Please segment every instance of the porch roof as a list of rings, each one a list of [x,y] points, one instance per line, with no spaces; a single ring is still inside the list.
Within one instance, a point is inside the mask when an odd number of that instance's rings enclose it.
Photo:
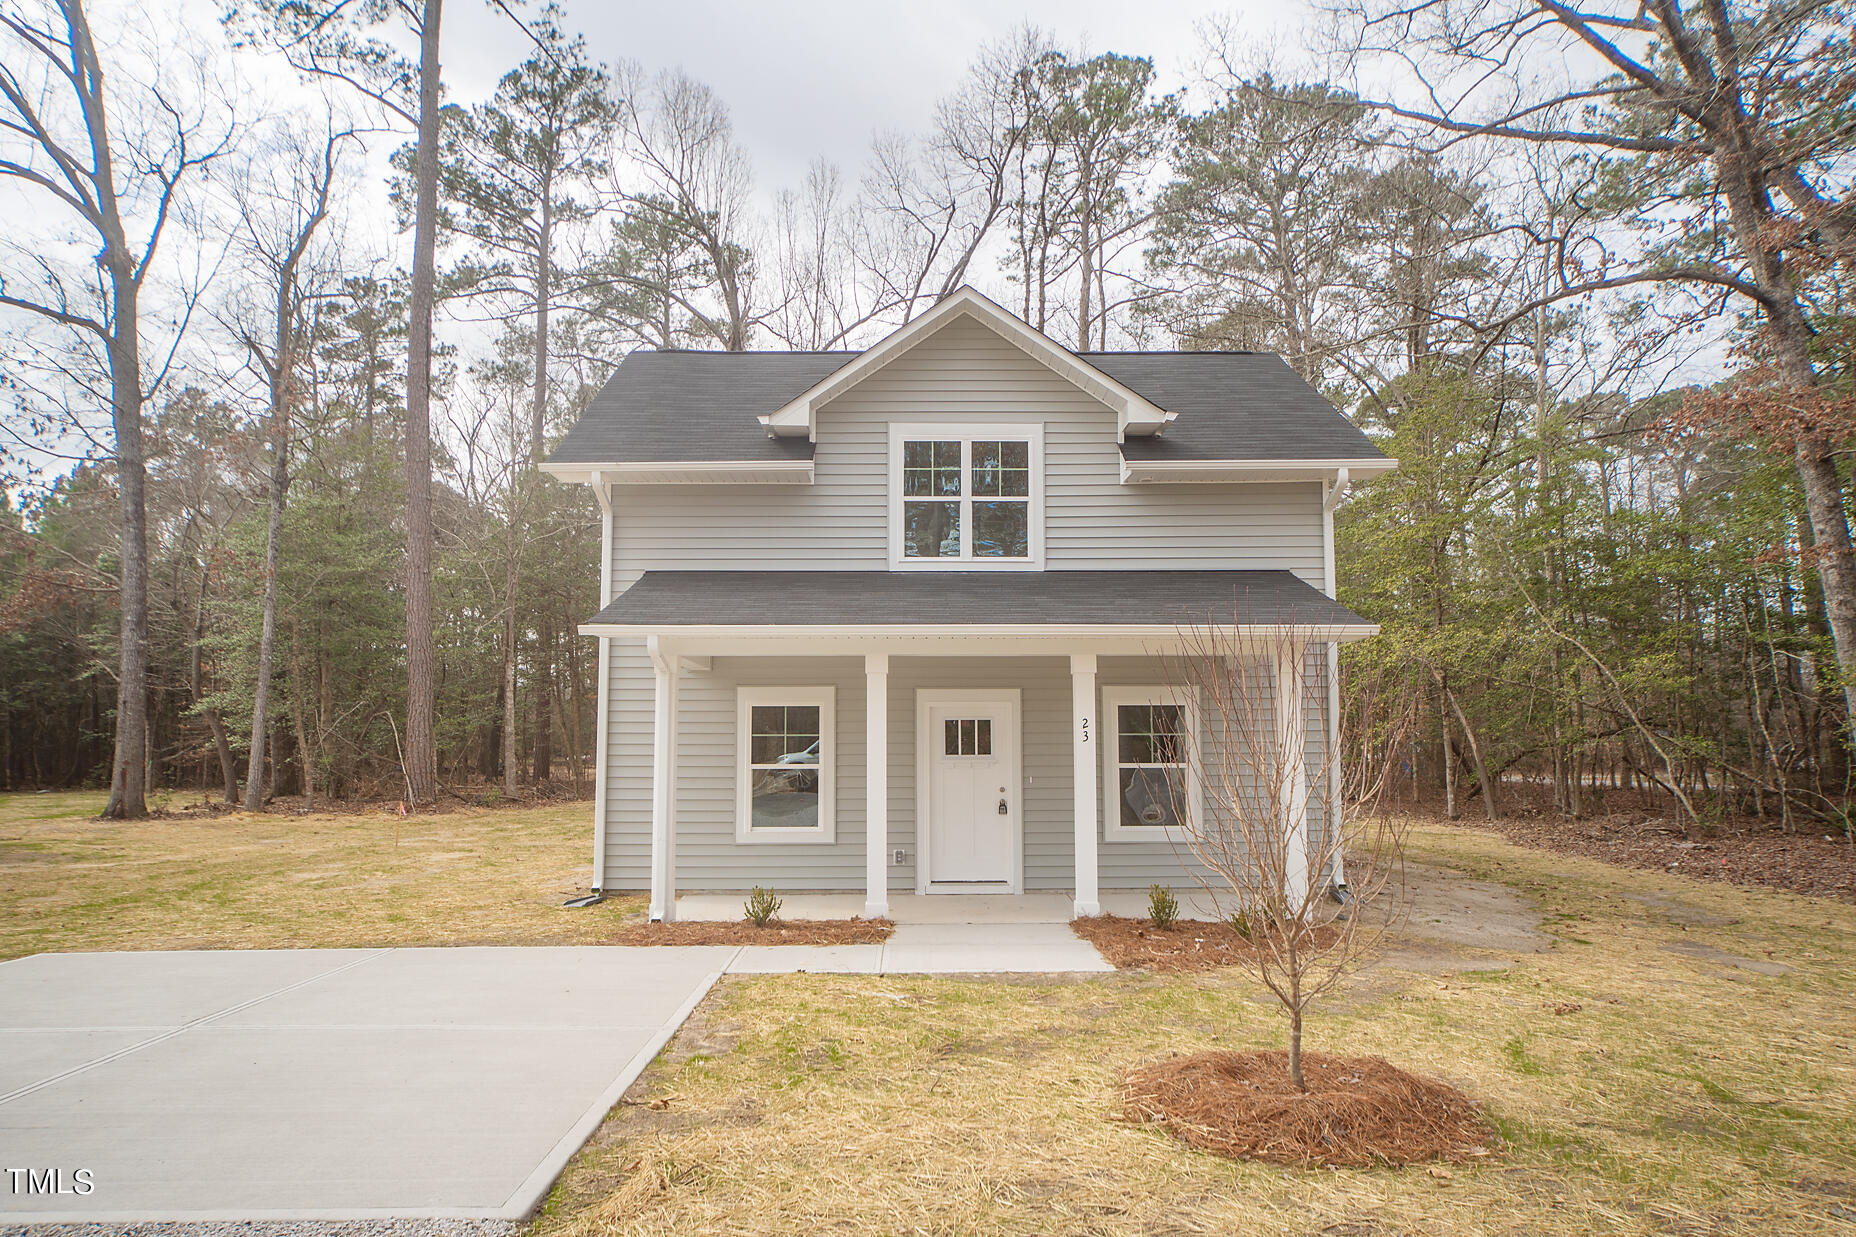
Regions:
[[[1354,640],[1377,633],[1377,628],[1286,570],[1095,570],[899,572],[879,571],[648,571],[581,629],[592,635],[672,634],[693,629],[755,631],[790,629],[903,633],[930,629],[1030,633],[1086,630],[1171,632],[1189,625],[1306,632],[1312,639]]]

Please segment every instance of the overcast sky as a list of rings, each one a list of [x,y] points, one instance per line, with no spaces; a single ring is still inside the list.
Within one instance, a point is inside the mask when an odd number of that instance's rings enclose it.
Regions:
[[[1302,0],[934,0],[904,5],[856,0],[791,0],[775,4],[701,0],[642,3],[568,0],[568,27],[585,32],[591,57],[603,62],[633,59],[652,69],[681,67],[714,89],[731,108],[738,133],[754,160],[762,191],[797,185],[810,162],[821,155],[837,163],[853,184],[873,134],[880,130],[920,131],[930,125],[936,100],[957,87],[980,45],[1002,38],[1026,21],[1050,31],[1062,44],[1152,57],[1166,86],[1179,83],[1199,58],[1198,28],[1209,16],[1231,16],[1248,36],[1286,35],[1309,18]],[[506,16],[481,3],[455,2],[447,8],[443,53],[448,86],[454,98],[481,97],[524,50],[511,37]]]

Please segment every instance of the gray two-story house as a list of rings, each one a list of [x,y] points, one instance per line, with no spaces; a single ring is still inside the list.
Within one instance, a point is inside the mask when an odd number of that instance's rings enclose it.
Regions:
[[[818,353],[635,352],[625,360],[543,467],[559,479],[592,485],[602,513],[601,608],[580,630],[598,639],[599,708],[594,840],[596,889],[650,889],[652,919],[674,919],[678,890],[862,890],[866,916],[888,915],[891,894],[1072,892],[1077,915],[1099,914],[1101,891],[1189,882],[1178,814],[1191,810],[1182,729],[1202,726],[1197,703],[1162,673],[1187,624],[1274,635],[1274,682],[1305,682],[1307,692],[1275,692],[1283,723],[1318,755],[1333,719],[1333,646],[1377,630],[1334,602],[1332,510],[1347,486],[1396,466],[1275,355],[1231,353],[1070,352],[973,290],[964,288],[866,351]],[[1310,829],[1307,794],[1293,795],[1285,829]]]

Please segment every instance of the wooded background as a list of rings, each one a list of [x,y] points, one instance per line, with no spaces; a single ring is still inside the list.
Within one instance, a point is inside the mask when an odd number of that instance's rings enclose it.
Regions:
[[[1492,815],[1528,785],[1572,816],[1601,809],[1610,790],[1648,790],[1684,821],[1754,813],[1791,828],[1848,827],[1850,675],[1856,660],[1856,573],[1848,533],[1856,60],[1849,3],[1564,6],[1504,0],[1471,11],[1344,0],[1325,43],[1291,62],[1212,24],[1198,67],[1068,48],[1033,28],[983,48],[922,133],[879,135],[853,175],[820,161],[798,187],[762,191],[718,92],[683,74],[599,57],[556,7],[505,9],[521,60],[488,98],[440,102],[440,1],[263,0],[234,11],[217,37],[304,83],[289,106],[244,116],[216,88],[212,56],[156,63],[146,29],[92,30],[81,0],[36,0],[0,11],[0,189],[11,221],[1,242],[0,789],[110,784],[113,813],[140,814],[149,787],[198,787],[226,799],[383,797],[428,803],[444,788],[515,795],[590,791],[596,657],[574,626],[596,610],[598,517],[590,498],[533,467],[631,348],[858,348],[970,281],[1073,347],[1278,351],[1402,465],[1349,497],[1336,518],[1341,599],[1385,630],[1347,653],[1347,719],[1362,751],[1402,700],[1421,699],[1425,724],[1395,752],[1398,794]],[[400,238],[365,240],[358,184],[388,175]]]

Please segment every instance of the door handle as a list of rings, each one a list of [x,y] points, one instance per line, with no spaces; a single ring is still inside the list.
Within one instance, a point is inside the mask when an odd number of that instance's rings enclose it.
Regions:
[[[997,810],[999,815],[1004,816],[1009,814],[1008,804],[1006,798],[1000,798]]]

